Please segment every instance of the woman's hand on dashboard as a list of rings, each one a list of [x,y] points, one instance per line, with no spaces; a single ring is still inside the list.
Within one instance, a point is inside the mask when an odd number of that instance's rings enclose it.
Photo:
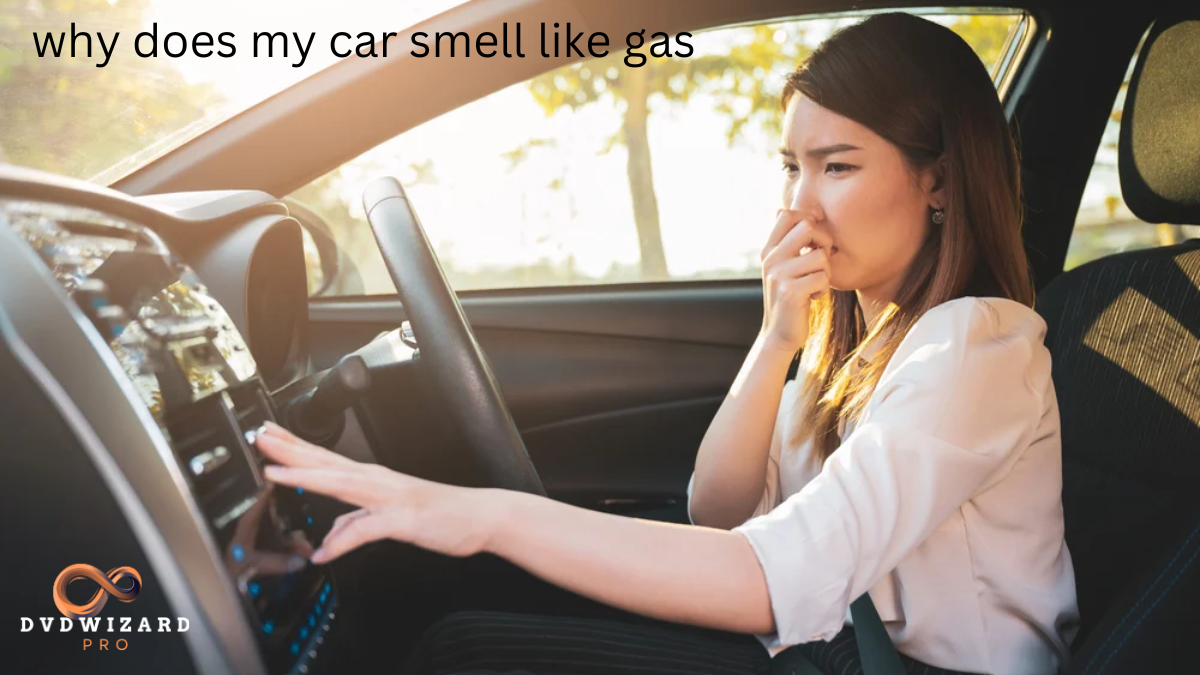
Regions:
[[[256,442],[266,456],[284,466],[266,466],[267,478],[278,484],[302,487],[361,507],[339,518],[311,560],[324,563],[366,543],[387,538],[410,543],[445,555],[464,556],[486,551],[506,559],[549,582],[598,601],[655,618],[741,632],[771,633],[774,626],[765,578],[750,543],[739,533],[709,528],[676,525],[595,512],[526,493],[497,489],[448,486],[395,472],[377,465],[362,464],[304,441],[277,426],[271,426]]]
[[[267,458],[279,463],[265,468],[266,478],[274,483],[296,487],[335,498],[360,508],[338,518],[312,558],[313,563],[326,563],[364,544],[383,539],[394,539],[447,555],[468,556],[484,550],[497,511],[485,504],[487,491],[441,484],[405,475],[375,464],[360,463],[300,439],[278,425],[268,423],[266,433],[258,435],[257,446]]]

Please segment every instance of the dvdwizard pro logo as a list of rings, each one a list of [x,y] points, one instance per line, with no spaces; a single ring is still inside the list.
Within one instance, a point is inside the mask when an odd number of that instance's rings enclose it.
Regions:
[[[92,634],[163,632],[187,633],[191,622],[185,617],[175,617],[174,629],[170,617],[157,617],[157,630],[152,626],[150,617],[142,617],[134,629],[133,617],[108,617],[106,622],[99,615],[110,596],[127,603],[135,600],[143,589],[143,581],[139,572],[131,567],[118,567],[103,573],[96,567],[85,564],[76,564],[63,569],[53,583],[53,601],[63,616],[58,618],[58,632],[65,633],[77,630],[83,635],[82,649],[86,651],[93,647]],[[86,603],[78,606],[67,597],[67,589],[73,582],[86,579],[100,586]],[[55,623],[55,617],[21,617],[21,633],[30,633],[40,625],[42,632],[50,633]],[[111,638],[96,636],[98,651],[108,651]],[[121,636],[113,645],[116,651],[124,651],[129,648],[129,641]]]
[[[61,613],[69,619],[75,619],[94,616],[100,613],[109,597],[113,596],[123,602],[131,602],[138,596],[142,585],[142,579],[136,569],[127,566],[112,569],[106,574],[102,574],[100,570],[93,566],[85,564],[75,564],[64,569],[55,580],[53,588],[53,596],[55,604]],[[101,586],[84,605],[73,604],[67,597],[67,588],[74,580],[89,579]],[[126,580],[131,580],[128,590],[120,588],[119,584]]]

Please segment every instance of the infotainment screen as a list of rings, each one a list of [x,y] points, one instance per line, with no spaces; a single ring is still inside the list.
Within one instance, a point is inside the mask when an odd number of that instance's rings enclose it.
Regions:
[[[255,630],[271,673],[309,673],[334,615],[336,591],[327,569],[309,563],[314,535],[306,498],[300,490],[277,488],[263,480],[261,455],[254,449],[254,438],[266,420],[274,421],[274,410],[247,345],[228,315],[189,266],[175,256],[155,233],[138,225],[88,210],[33,202],[0,202],[0,226],[6,220],[35,249],[59,282],[101,334],[170,443],[180,469]]]
[[[269,484],[262,478],[263,459],[253,448],[253,440],[264,422],[273,418],[268,397],[256,381],[223,391],[166,416],[178,457],[219,546],[228,572],[248,606],[273,670],[286,671],[289,665],[313,651],[310,644],[326,630],[335,601],[332,583],[325,569],[307,562],[314,549],[312,519],[302,492]]]

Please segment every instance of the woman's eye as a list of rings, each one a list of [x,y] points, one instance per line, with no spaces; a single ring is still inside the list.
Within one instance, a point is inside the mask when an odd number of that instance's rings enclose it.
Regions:
[[[852,165],[841,163],[830,163],[826,165],[826,174],[839,175],[849,172],[855,168],[857,168]]]
[[[781,169],[786,173],[793,173],[799,171],[799,167],[794,163],[783,162]]]

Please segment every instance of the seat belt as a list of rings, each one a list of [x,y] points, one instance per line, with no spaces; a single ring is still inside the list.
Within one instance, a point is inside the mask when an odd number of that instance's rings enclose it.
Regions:
[[[850,611],[864,675],[907,675],[898,653],[868,593],[865,593],[851,604]]]
[[[850,609],[863,675],[907,675],[898,653],[868,593],[865,593],[851,604]],[[815,666],[800,650],[793,647],[778,654],[771,662],[771,675],[828,675]]]

